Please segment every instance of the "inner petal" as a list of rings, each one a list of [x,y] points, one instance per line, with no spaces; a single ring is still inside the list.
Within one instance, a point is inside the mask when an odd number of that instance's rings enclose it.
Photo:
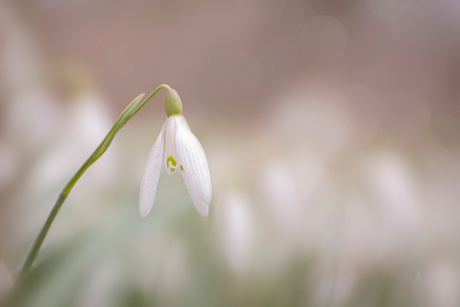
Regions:
[[[164,160],[166,169],[168,174],[174,174],[176,170],[181,164],[178,158],[178,155],[176,149],[176,137],[177,125],[175,119],[175,115],[167,119],[167,123],[165,129],[165,143]]]

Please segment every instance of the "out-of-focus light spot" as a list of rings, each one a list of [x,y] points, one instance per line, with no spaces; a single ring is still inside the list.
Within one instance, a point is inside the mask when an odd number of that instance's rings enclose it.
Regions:
[[[293,90],[283,96],[272,97],[270,103],[275,104],[270,117],[270,133],[289,151],[297,150],[309,148],[312,152],[321,153],[325,158],[336,154],[342,150],[349,140],[351,127],[347,121],[345,112],[341,106],[330,98],[320,94],[314,95],[306,91],[298,91]]]
[[[361,142],[368,144],[373,141],[378,132],[381,125],[382,124],[387,111],[382,103],[379,95],[368,87],[358,84],[349,84],[344,89],[344,101],[348,116],[352,123],[356,137]]]
[[[385,21],[392,21],[402,17],[407,14],[410,9],[412,5],[412,0],[367,0],[367,4],[371,12],[378,18]]]
[[[348,46],[348,35],[346,30],[342,23],[333,17],[322,15],[313,18],[306,24],[303,27],[300,34],[300,43],[302,51],[312,60],[319,63],[333,63],[342,58],[346,51]]]
[[[226,198],[224,206],[222,209],[223,218],[222,223],[224,248],[226,257],[232,270],[238,273],[245,272],[251,259],[253,245],[255,240],[254,231],[254,219],[252,215],[250,203],[243,194],[236,192],[229,192]]]
[[[404,145],[411,144],[421,139],[425,134],[430,125],[431,119],[431,113],[429,105],[423,96],[413,91],[405,90],[401,91],[398,91],[388,94],[389,113],[384,125],[382,133],[389,141],[397,144]]]
[[[342,228],[340,229],[341,247],[340,252],[344,262],[348,263],[351,265],[358,260],[361,264],[361,266],[365,266],[368,261],[375,260],[375,254],[381,253],[381,242],[376,239],[378,236],[378,230],[376,226],[374,217],[375,211],[367,204],[364,201],[360,195],[355,193],[344,202]]]
[[[209,79],[206,85],[206,89],[212,90],[214,88],[223,94],[239,97],[243,96],[249,93],[257,87],[260,79],[261,70],[259,61],[257,59],[252,53],[244,49],[233,49],[220,53],[211,64],[209,75]]]
[[[299,151],[287,152],[285,157],[289,162],[286,164],[288,175],[293,176],[293,182],[295,185],[292,189],[292,193],[296,193],[296,197],[299,203],[297,210],[301,216],[297,226],[298,229],[295,231],[294,238],[298,238],[301,243],[301,248],[309,249],[316,245],[323,237],[323,229],[329,218],[329,210],[328,206],[323,206],[321,200],[322,193],[327,185],[329,180],[326,162],[321,156],[313,155],[304,151],[300,150]]]
[[[319,157],[309,155],[304,152],[297,152],[291,159],[291,166],[292,172],[295,178],[296,184],[302,204],[308,206],[312,202],[326,179],[327,173],[326,166],[323,160]]]
[[[92,148],[100,143],[107,133],[112,125],[112,120],[108,109],[106,105],[106,101],[97,93],[91,92],[77,97],[71,110],[73,127],[74,131],[71,131],[74,133],[84,137],[87,141],[88,147]]]
[[[430,16],[431,11],[424,9],[420,7],[413,7],[405,16],[399,19],[393,20],[390,24],[390,30],[392,35],[394,39],[404,46],[413,47],[419,46],[424,43],[431,33],[432,32],[433,24],[431,14]]]
[[[452,263],[447,261],[440,261],[431,264],[427,269],[425,275],[424,273],[425,278],[426,294],[428,306],[445,307],[454,307],[459,306],[460,300],[459,290],[460,288],[460,274],[458,267]]]

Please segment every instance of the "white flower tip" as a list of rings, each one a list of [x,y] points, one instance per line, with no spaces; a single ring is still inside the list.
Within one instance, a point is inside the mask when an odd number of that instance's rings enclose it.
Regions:
[[[140,212],[141,219],[145,219],[148,215],[148,213],[145,213],[141,211]]]
[[[146,218],[149,215],[151,207],[150,205],[150,208],[149,208],[141,203],[139,205],[139,212],[142,219]]]
[[[139,212],[142,219],[143,219],[148,216],[151,210],[152,209],[156,191],[152,189],[151,185],[148,180],[143,181],[141,184],[139,199]]]
[[[207,206],[196,206],[196,208],[199,214],[204,217],[207,217],[209,213],[209,205],[205,205]]]

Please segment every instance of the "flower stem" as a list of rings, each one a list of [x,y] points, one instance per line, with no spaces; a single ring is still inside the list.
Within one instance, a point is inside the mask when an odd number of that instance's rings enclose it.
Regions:
[[[87,169],[98,159],[103,155],[110,145],[118,131],[156,94],[165,87],[168,91],[172,89],[166,84],[162,84],[157,88],[141,103],[144,96],[144,93],[135,98],[125,109],[121,114],[105,138],[93,153],[81,167],[61,191],[44,225],[35,240],[32,247],[29,252],[19,275],[18,279],[20,279],[26,275],[30,270],[52,224],[60,209],[74,186]]]

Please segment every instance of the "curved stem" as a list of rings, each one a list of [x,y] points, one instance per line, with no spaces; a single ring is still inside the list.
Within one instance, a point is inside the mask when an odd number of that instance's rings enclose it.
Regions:
[[[165,87],[168,91],[172,89],[167,85],[163,84],[156,88],[140,105],[140,103],[145,94],[142,94],[135,98],[125,109],[121,114],[105,138],[93,153],[86,161],[61,191],[44,225],[35,240],[30,250],[24,263],[18,278],[19,280],[29,272],[40,249],[56,216],[73,187],[88,168],[103,155],[110,145],[118,131],[156,94]]]

